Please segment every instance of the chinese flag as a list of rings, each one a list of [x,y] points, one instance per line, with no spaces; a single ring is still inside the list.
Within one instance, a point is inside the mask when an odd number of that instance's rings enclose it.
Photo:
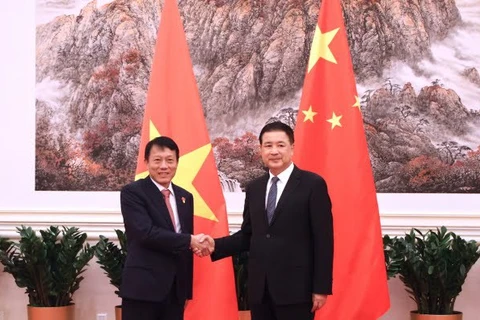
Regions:
[[[144,161],[144,148],[148,141],[160,135],[172,137],[179,144],[180,156],[177,172],[173,182],[191,192],[194,197],[194,225],[195,233],[204,233],[216,237],[228,235],[228,226],[225,202],[220,184],[202,108],[180,14],[175,0],[165,0],[159,30],[153,61],[141,135],[141,139],[135,179],[146,177],[148,173]],[[207,319],[212,320],[238,319],[238,315],[232,261],[228,258],[213,264],[209,258],[195,258],[194,265],[193,300],[188,304],[185,316],[187,320]]]
[[[389,309],[389,297],[378,207],[376,199],[376,193],[364,130],[359,101],[356,90],[354,76],[340,0],[323,0],[322,3],[311,49],[295,131],[296,139],[294,151],[294,161],[301,168],[318,173],[326,180],[333,205],[334,237],[335,244],[334,255],[333,295],[328,298],[326,305],[316,314],[316,319],[341,320],[370,320],[377,319]]]

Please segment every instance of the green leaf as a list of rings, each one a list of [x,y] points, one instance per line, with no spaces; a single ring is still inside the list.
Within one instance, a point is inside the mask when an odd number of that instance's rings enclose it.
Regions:
[[[59,306],[71,305],[73,293],[78,289],[80,281],[84,278],[78,276],[83,272],[88,262],[93,256],[93,252],[89,252],[89,247],[86,243],[86,234],[78,232],[78,228],[59,227],[53,226],[39,232],[40,238],[31,227],[22,226],[17,228],[20,238],[19,242],[11,244],[8,249],[0,248],[0,261],[5,267],[5,272],[12,274],[18,287],[25,288],[30,305],[44,307]]]
[[[114,293],[118,294],[122,279],[122,275],[127,253],[126,235],[122,230],[115,230],[120,244],[118,245],[102,235],[97,243],[94,247],[94,253],[97,259],[97,262],[105,272],[109,279],[111,284],[117,289]]]
[[[428,273],[429,275],[433,274],[434,268],[434,266],[429,266],[428,269]]]
[[[419,312],[427,314],[449,314],[453,312],[456,298],[461,291],[468,272],[480,256],[479,245],[474,241],[466,241],[443,226],[423,233],[418,229],[413,228],[403,237],[392,238],[388,236],[383,237],[385,263],[389,277],[398,276],[405,286],[407,292],[416,305]]]

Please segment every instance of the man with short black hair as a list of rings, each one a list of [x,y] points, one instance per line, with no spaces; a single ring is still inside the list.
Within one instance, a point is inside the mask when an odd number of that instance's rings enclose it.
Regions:
[[[193,236],[193,212],[194,204],[192,194],[171,182],[175,175],[179,159],[179,148],[171,138],[163,136],[152,140],[145,146],[145,160],[150,176],[128,184],[121,191],[121,209],[126,230],[128,250],[120,291],[122,299],[122,320],[182,320],[186,301],[192,298],[193,258],[191,248],[200,249],[206,247],[201,242],[201,235]]]
[[[212,259],[217,260],[244,251],[249,251],[248,274],[248,288],[252,320],[310,320],[314,318],[315,312],[326,303],[327,295],[332,294],[333,252],[333,222],[330,199],[324,179],[315,173],[299,169],[293,164],[294,132],[289,126],[280,122],[273,122],[264,126],[259,136],[262,160],[269,169],[269,173],[249,183],[246,189],[246,195],[241,229],[233,235],[213,240],[211,237],[207,237],[210,246],[208,250],[194,250],[200,256],[213,251]]]

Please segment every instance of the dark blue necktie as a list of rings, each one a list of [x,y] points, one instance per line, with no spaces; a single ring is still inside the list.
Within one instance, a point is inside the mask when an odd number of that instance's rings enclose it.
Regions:
[[[267,209],[266,207],[268,222],[270,225],[273,218],[276,205],[277,191],[277,183],[279,180],[279,178],[275,176],[271,178],[271,186],[268,194],[267,201]]]

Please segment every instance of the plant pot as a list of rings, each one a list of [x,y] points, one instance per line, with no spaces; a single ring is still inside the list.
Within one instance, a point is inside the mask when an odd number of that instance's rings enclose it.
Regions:
[[[121,305],[119,306],[115,306],[115,319],[118,320],[122,320],[122,310]]]
[[[446,315],[421,314],[417,313],[417,311],[411,311],[411,320],[462,320],[463,318],[463,313],[454,311],[454,314]]]
[[[242,311],[239,311],[239,320],[251,320],[251,315],[250,310],[246,310]]]
[[[54,307],[39,307],[27,306],[28,319],[31,320],[74,320],[74,316],[75,306],[73,304],[68,306]]]

